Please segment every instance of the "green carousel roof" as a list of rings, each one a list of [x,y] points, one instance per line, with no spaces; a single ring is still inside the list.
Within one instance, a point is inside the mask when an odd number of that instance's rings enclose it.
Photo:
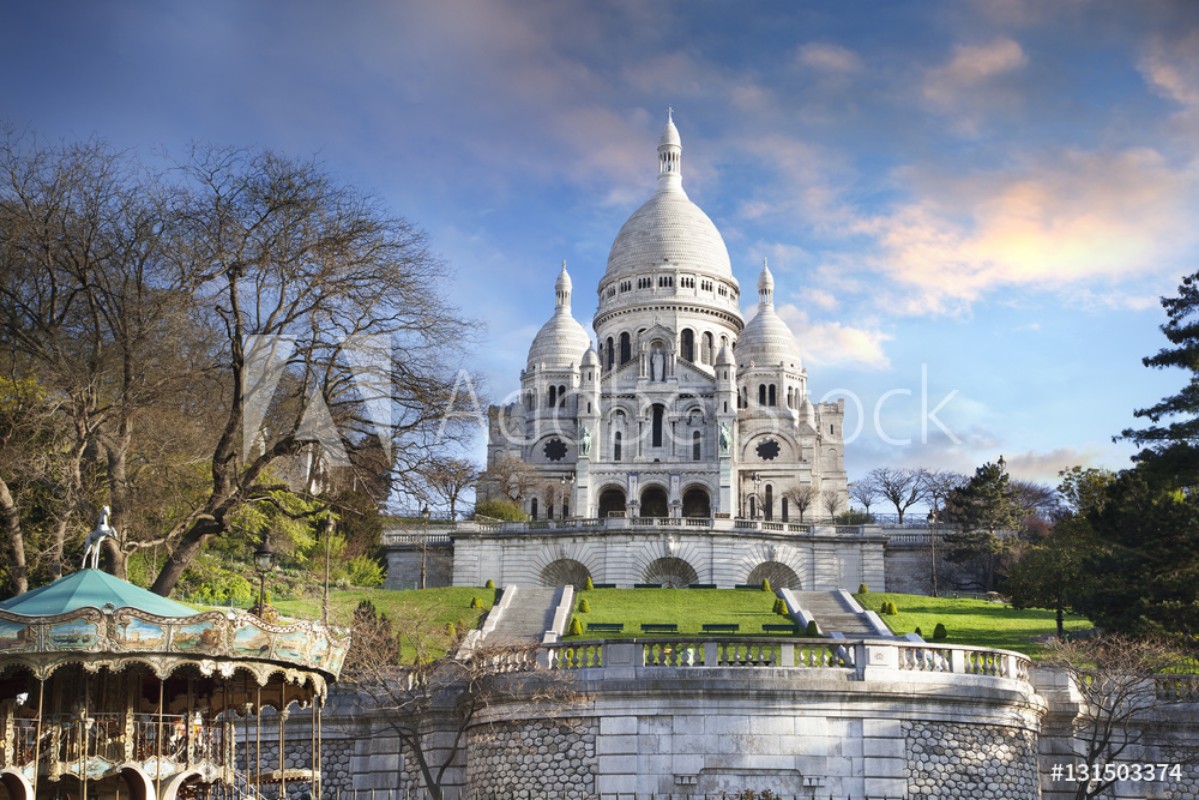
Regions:
[[[196,615],[197,611],[185,605],[163,597],[97,569],[84,569],[61,578],[51,583],[0,603],[0,610],[27,616],[52,616],[87,608],[102,609],[110,605],[113,609],[132,608],[163,617],[179,617]]]

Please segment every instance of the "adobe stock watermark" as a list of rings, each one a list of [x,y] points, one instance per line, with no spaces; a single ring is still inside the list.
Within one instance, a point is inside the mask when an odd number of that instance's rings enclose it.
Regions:
[[[958,389],[950,390],[931,410],[928,380],[928,364],[921,364],[919,399],[920,444],[929,444],[930,423],[953,444],[961,444],[961,440],[938,416],[959,393]],[[871,418],[874,434],[884,443],[894,446],[910,446],[914,439],[910,436],[901,437],[890,435],[882,418],[885,410],[889,405],[901,403],[897,398],[912,398],[913,390],[905,387],[892,388],[880,395],[873,405]],[[820,402],[832,401],[843,398],[854,407],[858,422],[852,432],[846,431],[843,437],[845,443],[850,444],[863,434],[866,419],[865,406],[860,396],[852,390],[834,389],[825,393]]]
[[[335,370],[339,381],[351,392],[357,410],[354,417],[357,430],[365,434],[375,434],[386,460],[391,461],[393,416],[391,381],[391,341],[388,335],[356,335],[344,340],[336,353],[341,365]],[[308,370],[312,365],[301,363],[296,338],[277,335],[250,335],[244,340],[243,393],[243,452],[250,454],[265,441],[264,424],[269,431],[267,418],[277,391],[290,366]],[[351,463],[338,425],[317,380],[308,380],[300,418],[293,432],[297,440],[317,444],[322,449],[326,463],[329,467],[349,467]]]
[[[846,420],[856,417],[856,424],[838,432],[845,445],[863,436],[869,419],[874,436],[890,446],[908,446],[917,442],[914,410],[904,408],[913,404],[918,390],[918,443],[928,445],[931,436],[940,435],[955,445],[962,441],[940,416],[960,393],[956,388],[937,398],[930,396],[928,364],[921,364],[919,390],[903,386],[886,390],[872,402],[870,415],[862,395],[851,389],[837,388],[824,393],[817,403],[846,401]],[[653,442],[655,408],[662,408],[661,435],[665,447],[680,447],[691,453],[697,431],[710,430],[719,401],[714,397],[705,398],[692,387],[676,387],[674,392],[665,392],[660,385],[644,395],[621,391],[619,397],[608,396],[598,414],[600,430],[607,438],[620,431],[623,444]],[[594,402],[594,395],[581,393],[575,388],[555,381],[536,388],[512,391],[495,408],[494,426],[507,445],[531,446],[553,436],[573,443],[579,434],[580,405]],[[752,421],[754,436],[793,431],[806,412],[797,401],[789,407],[786,393],[775,391],[775,406],[758,402],[756,387],[746,387],[735,409],[742,420]],[[490,423],[470,374],[461,371],[446,403],[441,430],[453,419],[474,418],[486,439]],[[469,400],[470,411],[461,408],[462,401]],[[899,436],[900,425],[911,433]],[[761,387],[769,399],[769,387]]]

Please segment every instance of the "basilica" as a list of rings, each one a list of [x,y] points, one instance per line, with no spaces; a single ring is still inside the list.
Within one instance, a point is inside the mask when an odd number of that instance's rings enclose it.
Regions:
[[[488,469],[478,487],[478,499],[515,495],[535,521],[585,518],[750,519],[784,522],[828,518],[848,509],[843,437],[844,402],[813,403],[795,336],[774,309],[774,278],[765,262],[757,279],[757,306],[747,322],[741,311],[741,290],[720,231],[683,189],[681,137],[670,115],[658,144],[657,184],[651,197],[628,218],[613,242],[600,285],[592,336],[571,313],[572,281],[564,265],[555,283],[555,311],[531,342],[518,403],[489,409]]]

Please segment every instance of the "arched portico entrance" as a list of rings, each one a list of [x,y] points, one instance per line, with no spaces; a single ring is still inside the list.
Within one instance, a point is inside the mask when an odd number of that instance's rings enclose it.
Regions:
[[[599,500],[598,516],[601,518],[606,518],[613,515],[620,516],[624,516],[626,509],[626,496],[624,490],[617,488],[609,488],[604,490],[600,493]]]
[[[711,507],[710,498],[707,490],[697,487],[686,489],[682,498],[682,516],[687,517],[711,518]]]
[[[640,517],[665,517],[669,516],[667,493],[662,487],[652,486],[645,489],[641,494]]]
[[[765,580],[769,580],[771,587],[777,590],[783,588],[795,590],[801,590],[801,582],[795,571],[785,564],[775,561],[767,561],[760,564],[751,571],[746,581],[748,585],[760,584]]]
[[[685,560],[675,557],[664,557],[651,562],[646,568],[643,575],[643,582],[649,584],[657,584],[669,588],[683,588],[698,581],[698,575],[695,569]]]
[[[585,585],[590,573],[586,566],[577,560],[563,558],[554,561],[547,565],[541,570],[540,579],[543,586],[556,586],[571,585],[578,589],[582,589]]]

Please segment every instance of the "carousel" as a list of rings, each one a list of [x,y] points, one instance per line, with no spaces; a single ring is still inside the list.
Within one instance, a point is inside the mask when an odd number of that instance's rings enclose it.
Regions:
[[[84,562],[86,568],[0,604],[0,800],[207,800],[300,796],[321,797],[321,712],[329,683],[337,679],[350,642],[347,630],[306,622],[276,624],[238,609],[200,612],[97,570],[99,543],[92,542]],[[312,709],[302,735],[286,723],[292,705]],[[295,752],[304,752],[306,766],[296,767]]]

